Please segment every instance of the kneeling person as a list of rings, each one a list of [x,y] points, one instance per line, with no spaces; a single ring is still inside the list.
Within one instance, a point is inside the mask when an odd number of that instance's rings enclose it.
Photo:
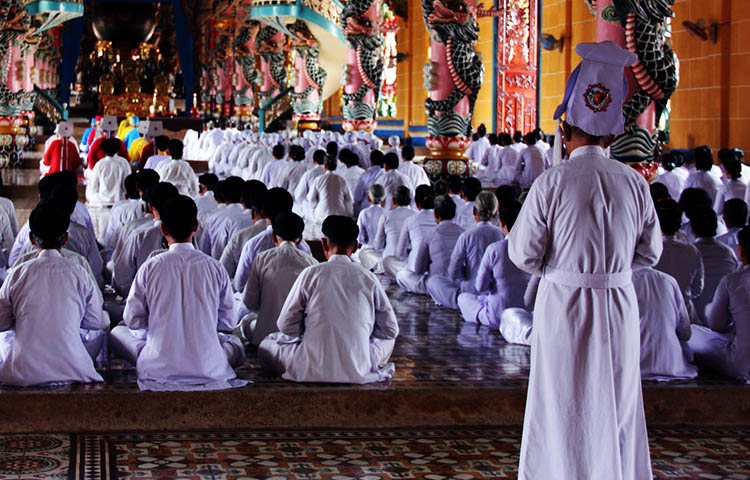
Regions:
[[[146,261],[138,271],[127,299],[122,325],[115,327],[111,333],[111,345],[114,350],[136,366],[139,387],[144,390],[214,390],[244,386],[247,382],[237,379],[232,367],[244,363],[244,352],[240,340],[229,333],[237,326],[234,318],[231,284],[226,270],[217,261],[194,248],[191,242],[198,225],[196,204],[186,196],[178,196],[165,203],[161,210],[161,229],[170,249]]]
[[[306,268],[296,280],[285,302],[278,320],[279,333],[270,334],[260,345],[258,355],[262,365],[268,370],[288,380],[308,382],[371,383],[391,378],[396,368],[388,362],[399,330],[397,320],[389,299],[376,276],[351,260],[351,256],[357,249],[358,228],[351,218],[340,216],[328,216],[322,226],[324,251],[328,262]]]
[[[105,338],[109,322],[103,314],[101,294],[89,271],[62,256],[60,251],[68,238],[69,214],[56,206],[42,203],[33,210],[29,218],[30,241],[39,252],[38,257],[22,263],[10,271],[0,291],[0,354],[0,383],[21,386],[103,381],[95,369],[93,361]],[[81,338],[85,335],[91,339],[89,343],[99,345],[95,350]],[[44,292],[44,301],[40,299],[39,292]]]

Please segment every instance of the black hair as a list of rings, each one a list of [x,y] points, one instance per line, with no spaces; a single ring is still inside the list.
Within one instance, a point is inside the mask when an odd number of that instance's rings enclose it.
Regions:
[[[305,151],[303,147],[298,145],[292,145],[289,149],[289,157],[296,162],[301,161],[305,159]]]
[[[325,160],[325,168],[329,171],[335,171],[338,165],[338,161],[335,156],[330,155],[326,155]]]
[[[62,247],[70,222],[70,216],[63,211],[59,206],[51,202],[40,202],[32,211],[29,217],[29,226],[30,232],[37,246],[42,249],[58,249]]]
[[[654,204],[666,199],[671,199],[671,196],[667,187],[667,186],[660,182],[656,182],[649,185],[650,193]]]
[[[202,173],[198,178],[199,184],[203,185],[209,190],[213,190],[218,182],[218,178],[215,174],[211,173]]]
[[[492,133],[488,135],[488,140],[491,146],[492,145],[497,145],[499,140],[497,134],[493,133]]]
[[[399,165],[399,160],[397,155],[393,152],[389,152],[384,155],[384,166],[390,170],[398,169]]]
[[[350,248],[356,244],[359,233],[359,229],[355,221],[351,218],[347,216],[331,215],[324,220],[322,227],[322,232],[331,244],[344,249]]]
[[[156,210],[161,216],[161,209],[166,203],[168,201],[178,196],[179,194],[178,190],[173,184],[165,182],[160,182],[152,186],[145,192],[144,191],[142,198],[148,205]]]
[[[408,187],[402,185],[402,186],[397,187],[393,195],[393,199],[398,206],[406,206],[410,205],[411,201],[411,195],[410,191]]]
[[[286,152],[284,145],[280,144],[277,144],[273,146],[272,150],[272,154],[275,159],[282,159],[284,156]]]
[[[243,205],[248,209],[255,208],[257,213],[260,209],[259,201],[263,198],[267,190],[266,186],[261,182],[257,180],[250,180],[244,182],[242,189],[242,194],[241,196]]]
[[[452,175],[448,177],[447,186],[450,193],[457,194],[461,194],[462,190],[463,181],[461,177],[457,175]]]
[[[314,163],[319,165],[323,165],[325,161],[326,151],[321,149],[317,149],[313,154],[313,159]]]
[[[512,138],[516,143],[519,143],[523,141],[523,135],[521,131],[515,131]]]
[[[477,129],[477,133],[481,139],[485,134],[486,135],[487,130],[485,125],[483,123],[479,125]]]
[[[679,200],[680,206],[688,218],[691,218],[694,211],[699,208],[704,207],[712,208],[712,202],[710,197],[705,190],[698,188],[686,188],[682,193]]]
[[[358,165],[359,161],[358,157],[349,149],[345,148],[340,151],[339,156],[341,162],[348,166],[353,166]]]
[[[718,222],[717,216],[714,210],[710,208],[701,207],[695,211],[690,221],[691,228],[693,231],[696,237],[707,237],[711,238],[715,236],[717,232]]]
[[[291,194],[283,188],[277,187],[268,190],[264,196],[262,209],[263,215],[272,221],[281,212],[291,211],[293,206],[293,199]]]
[[[169,149],[170,155],[173,159],[177,160],[181,160],[183,157],[184,149],[184,145],[182,141],[178,139],[173,139],[169,141]]]
[[[194,201],[189,197],[182,195],[177,195],[167,200],[159,210],[162,223],[167,234],[175,240],[179,242],[188,240],[193,232],[197,221],[197,207]]]
[[[106,156],[111,157],[117,154],[119,150],[121,142],[118,138],[107,138],[102,141],[102,150]]]
[[[741,178],[742,174],[742,168],[741,163],[737,158],[732,158],[724,162],[724,167],[726,171],[730,176],[731,180],[737,180]]]
[[[152,186],[158,184],[160,181],[160,176],[155,170],[151,169],[142,169],[138,174],[136,181],[136,186],[142,193],[148,190]]]
[[[124,179],[124,184],[126,192],[126,198],[131,199],[139,199],[140,195],[137,188],[137,181],[138,173],[131,173]]]
[[[370,155],[370,161],[371,165],[375,166],[379,166],[382,167],[384,163],[384,155],[382,151],[378,150],[373,150]]]
[[[731,199],[725,202],[723,206],[723,215],[728,223],[735,227],[743,227],[747,224],[748,212],[748,206],[742,199],[737,198]]]
[[[339,147],[337,143],[333,141],[329,141],[326,146],[326,154],[336,157],[337,157],[339,149]]]
[[[441,195],[434,198],[434,211],[437,216],[440,220],[450,220],[454,218],[456,213],[456,204],[450,196],[446,195]]]
[[[746,226],[738,232],[738,243],[741,247],[746,258],[746,261],[750,259],[747,258],[750,253],[750,227]]]
[[[682,209],[676,200],[667,199],[660,202],[655,206],[657,215],[662,232],[668,235],[673,235],[680,229],[682,221]]]
[[[710,147],[704,145],[699,147],[694,150],[695,166],[697,170],[706,171],[710,171],[713,166],[713,156]]]
[[[156,137],[155,136],[154,142],[155,148],[156,146],[157,151],[166,151],[169,149],[170,143],[170,138],[165,135],[160,135]]]
[[[287,241],[296,241],[300,239],[304,230],[305,225],[303,219],[299,216],[292,212],[281,212],[276,216],[272,222],[273,231],[276,236]]]
[[[663,167],[666,171],[671,171],[677,167],[677,161],[675,155],[670,152],[668,153],[664,153],[661,158],[661,162]]]
[[[228,203],[240,203],[242,200],[243,189],[245,182],[241,177],[234,176],[230,176],[222,182],[223,184],[223,189],[224,201]]]
[[[432,209],[434,205],[434,190],[432,186],[422,184],[417,187],[415,193],[415,204],[423,209]]]
[[[473,202],[482,190],[481,181],[474,177],[468,177],[463,183],[462,187],[462,191],[467,200]]]
[[[517,219],[521,209],[522,205],[519,201],[515,200],[507,200],[501,204],[498,210],[498,216],[499,218],[509,231],[512,229]]]
[[[412,145],[408,144],[403,147],[401,151],[402,155],[402,158],[406,161],[412,161],[415,156],[415,151]]]
[[[501,207],[507,201],[517,201],[519,197],[518,197],[516,189],[511,185],[501,185],[495,190],[495,194]]]
[[[513,143],[513,139],[510,134],[504,132],[500,134],[500,141],[503,146],[508,146],[512,144]]]

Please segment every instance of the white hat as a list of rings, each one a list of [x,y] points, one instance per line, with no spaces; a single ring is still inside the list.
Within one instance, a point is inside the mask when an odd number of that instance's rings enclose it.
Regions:
[[[118,125],[117,118],[113,116],[104,116],[101,122],[100,127],[102,131],[109,132],[113,132],[118,129]]]
[[[581,43],[576,46],[576,52],[584,59],[571,74],[567,82],[563,103],[555,110],[554,119],[558,120],[566,113],[565,121],[570,125],[575,126],[592,136],[618,135],[624,133],[624,119],[622,107],[627,95],[627,82],[624,71],[625,67],[633,65],[637,60],[636,55],[622,48],[612,41],[606,41],[595,43]]]
[[[65,138],[73,136],[73,125],[67,121],[63,121],[58,123],[56,127],[55,132],[58,136]]]

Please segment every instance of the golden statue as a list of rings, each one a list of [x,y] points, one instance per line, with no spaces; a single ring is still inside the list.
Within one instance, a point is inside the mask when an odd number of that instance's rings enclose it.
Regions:
[[[154,94],[157,96],[161,96],[168,95],[170,86],[168,76],[164,74],[159,74],[154,77]]]
[[[141,93],[141,86],[140,82],[142,76],[140,66],[133,59],[128,59],[121,63],[121,73],[124,85],[125,85],[125,93]]]
[[[100,95],[113,95],[115,90],[115,80],[114,76],[111,72],[107,72],[100,77],[99,82],[98,90]]]

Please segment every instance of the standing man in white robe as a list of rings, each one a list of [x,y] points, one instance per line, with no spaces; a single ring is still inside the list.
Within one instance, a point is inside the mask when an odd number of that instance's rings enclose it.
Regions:
[[[369,383],[387,380],[393,376],[396,367],[389,361],[399,330],[398,323],[389,299],[376,276],[350,259],[357,248],[358,227],[350,217],[330,216],[323,223],[323,248],[328,261],[305,269],[296,280],[285,302],[277,323],[280,332],[269,335],[260,345],[258,355],[261,364],[270,372],[282,375],[284,379],[301,382]]]
[[[545,172],[533,184],[509,238],[509,257],[520,269],[542,277],[535,305],[531,352],[531,367],[520,457],[519,480],[577,480],[584,479],[647,480],[652,478],[649,448],[642,399],[639,359],[640,333],[637,300],[632,283],[632,270],[655,264],[661,253],[661,235],[647,183],[634,169],[610,159],[603,152],[625,128],[621,106],[625,100],[624,67],[634,64],[638,57],[610,42],[578,44],[576,51],[584,59],[568,80],[564,100],[555,113],[556,120],[566,115],[562,128],[570,161]]]
[[[403,161],[399,167],[399,172],[403,174],[408,179],[411,186],[414,190],[421,185],[431,186],[430,180],[422,166],[413,163],[415,152],[412,145],[407,144],[402,149],[402,157]]]
[[[112,206],[125,198],[125,180],[131,172],[129,162],[116,154],[120,144],[118,139],[108,138],[103,141],[102,147],[105,156],[96,163],[88,178],[86,189],[86,197],[90,210],[93,214],[92,218],[95,222],[95,233],[98,238],[102,237],[107,225]]]
[[[192,237],[197,229],[197,209],[193,200],[184,196],[177,196],[163,205],[161,230],[169,246],[168,251],[152,257],[139,270],[128,298],[124,314],[124,324],[115,327],[111,333],[111,342],[113,349],[131,363],[135,362],[140,390],[216,390],[243,386],[248,382],[237,379],[233,367],[244,363],[244,350],[239,339],[231,334],[237,323],[233,316],[232,291],[229,276],[217,261],[195,249],[192,244]]]

